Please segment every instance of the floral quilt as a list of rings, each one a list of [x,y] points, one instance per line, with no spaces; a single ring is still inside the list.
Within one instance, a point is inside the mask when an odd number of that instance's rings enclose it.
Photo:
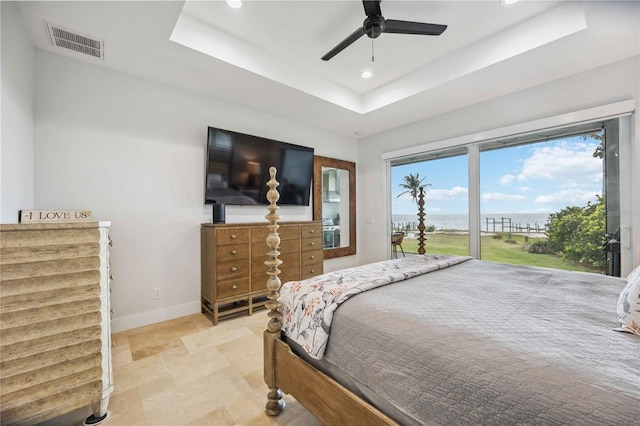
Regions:
[[[472,258],[470,257],[439,255],[423,255],[385,261],[323,274],[306,280],[288,282],[282,286],[280,298],[282,305],[282,328],[287,337],[298,343],[312,358],[322,359],[326,347],[333,315],[338,306],[356,294],[378,287],[457,264]]]

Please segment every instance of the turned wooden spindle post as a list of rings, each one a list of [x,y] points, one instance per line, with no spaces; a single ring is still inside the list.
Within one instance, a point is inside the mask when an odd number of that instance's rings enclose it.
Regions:
[[[419,222],[418,229],[419,233],[418,238],[418,254],[425,254],[426,251],[424,247],[425,245],[425,237],[424,233],[425,229],[424,220],[425,215],[424,210],[424,191],[423,187],[419,187],[420,190],[418,200],[418,212]]]
[[[270,222],[267,226],[270,232],[266,241],[269,249],[267,253],[268,259],[265,263],[269,268],[267,272],[269,276],[267,281],[268,297],[267,305],[269,320],[264,335],[264,379],[269,389],[267,397],[266,414],[275,416],[281,413],[285,404],[282,398],[282,392],[276,387],[275,378],[275,343],[280,338],[281,326],[281,303],[278,299],[281,282],[278,276],[280,272],[279,267],[283,261],[278,260],[280,240],[277,230],[279,226],[277,222],[280,218],[277,203],[280,196],[276,188],[279,184],[276,179],[276,167],[269,167],[270,179],[267,183],[269,189],[267,193],[268,207],[269,213],[264,217]]]

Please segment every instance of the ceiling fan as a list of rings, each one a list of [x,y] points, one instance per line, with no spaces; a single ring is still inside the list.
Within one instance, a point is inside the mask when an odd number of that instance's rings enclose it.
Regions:
[[[329,60],[360,38],[366,34],[369,38],[374,39],[384,33],[412,34],[437,36],[443,33],[448,26],[445,25],[386,19],[381,15],[380,0],[368,1],[370,0],[363,0],[364,11],[367,17],[364,21],[362,26],[322,57],[321,59],[325,61]]]

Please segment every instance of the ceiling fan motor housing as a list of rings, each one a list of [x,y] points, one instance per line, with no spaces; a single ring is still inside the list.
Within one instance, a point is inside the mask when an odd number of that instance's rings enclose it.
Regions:
[[[363,23],[363,28],[366,35],[370,38],[376,38],[381,35],[384,31],[386,25],[385,20],[382,16],[370,16],[365,19]]]
[[[385,32],[399,34],[413,34],[439,36],[447,27],[447,25],[425,23],[397,20],[387,20],[381,15],[380,4],[380,0],[363,0],[363,5],[365,13],[367,17],[363,22],[362,27],[357,28],[354,32],[327,53],[321,59],[325,61],[329,60],[349,46],[365,34],[371,39],[375,39]]]

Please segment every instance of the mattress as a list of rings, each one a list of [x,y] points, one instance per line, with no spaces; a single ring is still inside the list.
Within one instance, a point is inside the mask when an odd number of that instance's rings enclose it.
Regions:
[[[367,291],[350,298],[335,311],[323,360],[307,360],[368,400],[402,424],[634,424],[640,417],[640,337],[612,330],[617,327],[616,302],[625,280],[599,275],[472,260],[450,267]]]

